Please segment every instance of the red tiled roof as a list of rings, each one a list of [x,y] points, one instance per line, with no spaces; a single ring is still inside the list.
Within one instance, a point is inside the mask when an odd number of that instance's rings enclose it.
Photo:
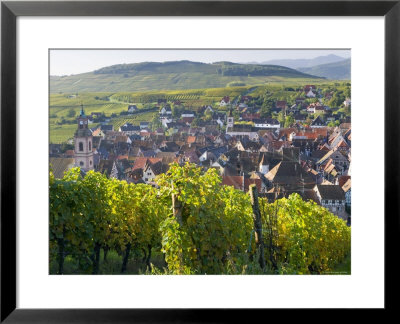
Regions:
[[[196,142],[196,136],[188,136],[186,141],[187,141],[188,144],[191,144]]]
[[[162,159],[160,158],[152,158],[142,157],[138,157],[137,159],[136,157],[132,170],[140,169],[144,169],[146,165],[148,162],[152,164],[162,161]]]
[[[226,176],[224,175],[222,179],[222,185],[225,185],[232,186],[236,189],[242,190],[243,180],[243,176]]]

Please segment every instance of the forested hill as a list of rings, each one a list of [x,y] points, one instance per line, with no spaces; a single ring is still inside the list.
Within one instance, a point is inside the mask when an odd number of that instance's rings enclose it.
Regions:
[[[309,73],[330,79],[339,80],[351,80],[351,59],[347,59],[342,61],[333,63],[319,65],[307,68],[299,68],[299,70],[305,73]]]
[[[188,89],[219,87],[223,87],[232,82],[238,82],[246,84],[258,84],[270,81],[282,81],[288,79],[316,79],[321,78],[283,66],[273,65],[241,64],[226,62],[216,62],[211,64],[187,61],[170,61],[161,63],[157,62],[146,62],[130,64],[121,64],[105,67],[88,73],[66,76],[50,76],[50,89],[51,93],[60,92],[95,92],[128,91]]]

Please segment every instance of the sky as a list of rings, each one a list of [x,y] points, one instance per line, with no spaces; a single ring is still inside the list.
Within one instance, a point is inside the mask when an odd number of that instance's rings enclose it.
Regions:
[[[284,50],[279,49],[269,50],[242,50],[238,49],[230,50],[188,50],[184,49],[170,50],[140,50],[120,49],[116,50],[90,49],[86,50],[68,49],[54,49],[50,51],[50,75],[69,75],[90,72],[103,67],[117,64],[147,62],[159,62],[185,60],[207,63],[222,61],[228,61],[237,63],[256,62],[262,62],[277,59],[311,59],[319,56],[323,56],[333,54],[346,58],[350,58],[350,50],[342,49],[320,49],[306,50],[302,49]]]

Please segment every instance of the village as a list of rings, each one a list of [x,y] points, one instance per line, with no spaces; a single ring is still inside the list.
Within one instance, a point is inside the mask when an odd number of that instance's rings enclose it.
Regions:
[[[305,200],[312,200],[351,224],[351,115],[338,113],[340,107],[331,107],[324,102],[334,96],[333,92],[322,92],[316,85],[305,85],[292,105],[285,100],[275,100],[266,115],[256,98],[249,95],[243,95],[236,98],[225,96],[215,105],[204,105],[200,107],[186,107],[179,101],[169,102],[165,99],[158,99],[156,106],[158,113],[157,119],[135,125],[128,122],[116,129],[106,121],[90,129],[92,119],[98,117],[95,112],[87,116],[83,105],[77,118],[77,127],[72,145],[49,144],[50,165],[56,178],[62,178],[65,171],[76,166],[84,173],[91,170],[131,183],[145,183],[156,187],[155,178],[168,170],[170,163],[193,163],[205,169],[216,168],[221,177],[223,184],[247,192],[250,185],[255,184],[260,197],[266,197],[270,202],[297,193]],[[350,111],[351,99],[346,97],[340,106]],[[134,113],[139,109],[134,105],[127,105],[125,115]]]

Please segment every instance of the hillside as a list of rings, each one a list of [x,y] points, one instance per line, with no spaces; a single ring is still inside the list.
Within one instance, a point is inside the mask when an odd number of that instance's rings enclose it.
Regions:
[[[324,56],[319,56],[312,59],[290,59],[272,60],[263,62],[260,64],[267,64],[280,65],[295,69],[310,67],[316,66],[318,65],[331,63],[338,62],[344,60],[344,58],[343,57],[332,54]]]
[[[309,68],[299,68],[298,70],[303,72],[308,73],[329,79],[342,80],[349,80],[351,77],[351,59],[347,59],[342,61],[328,64],[324,64],[316,66]]]
[[[66,76],[50,76],[50,93],[67,92],[111,92],[132,91],[190,89],[226,87],[230,82],[239,82],[243,85],[261,84],[270,81],[283,81],[289,79],[316,79],[320,78],[287,67],[272,65],[241,64],[226,62],[218,62],[210,64],[187,61],[172,61],[163,63],[153,62],[146,62],[131,64],[121,64],[105,67],[92,72]]]

